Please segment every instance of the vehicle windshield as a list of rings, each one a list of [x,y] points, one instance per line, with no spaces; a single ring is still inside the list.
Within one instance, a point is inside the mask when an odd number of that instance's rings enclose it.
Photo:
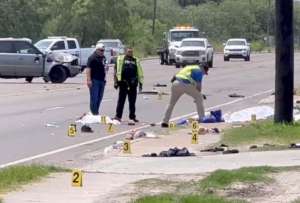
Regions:
[[[181,43],[181,47],[194,46],[205,47],[205,45],[204,41],[184,41]]]
[[[118,47],[118,42],[101,42],[99,43],[103,43],[105,47],[109,47],[116,48]]]
[[[236,41],[229,41],[228,40],[227,45],[242,45],[242,46],[246,45],[245,41],[238,41],[234,40]]]
[[[197,31],[175,31],[171,32],[171,41],[181,41],[182,39],[189,38],[195,38],[199,37],[199,32]]]
[[[53,41],[49,40],[40,40],[42,41],[38,41],[35,45],[37,48],[41,50],[45,50],[51,45]]]

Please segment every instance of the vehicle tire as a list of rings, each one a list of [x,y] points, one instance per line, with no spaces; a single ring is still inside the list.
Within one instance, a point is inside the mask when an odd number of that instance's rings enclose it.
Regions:
[[[245,59],[245,61],[250,61],[250,55],[248,55]]]
[[[211,68],[213,68],[213,56],[211,60],[211,61],[208,62],[208,66]]]
[[[180,68],[182,66],[178,63],[176,63],[175,67],[178,68]]]
[[[33,77],[27,77],[25,78],[26,82],[31,83],[33,79]]]
[[[61,66],[57,66],[53,68],[52,69],[49,75],[50,79],[51,82],[54,83],[63,83],[67,78],[67,73],[65,69],[63,69],[65,68]]]
[[[229,57],[225,57],[224,55],[224,61],[229,61]]]

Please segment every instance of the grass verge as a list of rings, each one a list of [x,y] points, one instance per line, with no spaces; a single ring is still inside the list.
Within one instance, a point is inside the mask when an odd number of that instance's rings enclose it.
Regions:
[[[212,189],[210,188],[217,189],[223,189],[231,185],[231,184],[239,182],[244,183],[266,182],[273,180],[267,176],[265,176],[269,173],[274,173],[279,171],[281,169],[270,167],[265,166],[263,167],[248,167],[235,170],[218,170],[214,172],[207,177],[202,180],[201,179],[200,186],[202,190]]]
[[[258,144],[262,143],[288,145],[296,142],[300,142],[300,123],[296,123],[292,125],[282,124],[275,124],[271,121],[264,121],[260,122],[249,124],[243,127],[237,128],[233,128],[225,131],[224,135],[222,138],[221,143],[225,143],[231,146]]]
[[[16,189],[22,185],[27,184],[31,182],[39,180],[39,179],[48,175],[51,173],[56,172],[65,172],[70,171],[65,169],[52,166],[31,165],[29,166],[15,166],[3,169],[0,170],[0,193],[5,192]]]
[[[209,195],[196,195],[178,196],[170,194],[160,194],[162,195],[153,196],[149,196],[140,198],[134,201],[133,203],[241,203],[244,201],[234,200],[227,200],[223,198]]]

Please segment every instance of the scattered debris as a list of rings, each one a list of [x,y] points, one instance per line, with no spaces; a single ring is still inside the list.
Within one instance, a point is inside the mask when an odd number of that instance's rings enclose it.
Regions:
[[[156,123],[151,123],[150,126],[154,127],[155,125],[156,127]]]
[[[253,145],[249,147],[250,150],[255,149],[259,148],[258,147],[257,145]]]
[[[157,83],[152,86],[156,87],[167,87],[167,84],[163,84]]]
[[[290,144],[290,147],[288,148],[294,148],[292,149],[299,148],[300,148],[300,143],[294,143]]]
[[[47,122],[46,127],[50,127],[59,128],[59,125],[58,125],[54,123],[48,123]]]
[[[245,96],[244,95],[240,95],[236,93],[231,94],[227,95],[232,98],[244,98]]]
[[[213,123],[224,122],[224,119],[222,117],[222,111],[220,110],[214,110],[216,111],[211,111],[209,115],[205,115],[200,122],[205,123]]]
[[[176,157],[191,156],[195,156],[195,154],[194,153],[190,153],[186,147],[185,149],[185,147],[181,149],[176,147],[175,148],[171,148],[167,151],[163,151],[158,154],[160,155],[157,155],[156,153],[146,154],[142,156],[144,157]]]
[[[229,149],[231,150],[227,150],[222,153],[224,154],[234,154],[239,153],[239,150],[235,149]]]
[[[153,91],[143,91],[138,94],[154,95],[159,95],[157,94],[165,95],[169,95],[169,93],[159,91],[155,90],[151,90]]]
[[[93,133],[94,132],[91,127],[87,125],[83,125],[81,128],[81,132],[88,133]]]
[[[141,131],[132,131],[126,135],[125,139],[129,140],[133,140],[141,138],[157,138],[158,136],[156,134],[152,133],[145,132],[140,130]]]
[[[202,95],[204,100],[208,99],[207,98],[207,96],[203,94]]]
[[[146,96],[143,96],[144,101],[145,100],[149,100],[150,98]]]
[[[228,145],[224,144],[222,144],[218,147],[215,147],[202,150],[199,152],[223,152],[227,150],[228,150]]]
[[[79,118],[80,119],[76,121],[76,123],[80,123],[84,125],[89,124],[96,124],[100,123],[102,119],[101,120],[102,116],[100,115],[94,115],[91,113],[85,113]],[[109,118],[111,117],[106,116],[105,115],[106,119],[106,123],[109,124],[118,125],[122,124],[117,120]]]

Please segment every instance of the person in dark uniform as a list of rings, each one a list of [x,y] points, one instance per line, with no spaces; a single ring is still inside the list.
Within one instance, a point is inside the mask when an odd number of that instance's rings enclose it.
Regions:
[[[114,76],[115,81],[114,85],[115,89],[119,89],[119,94],[117,106],[115,119],[121,122],[125,102],[128,95],[129,107],[129,115],[130,123],[134,123],[139,122],[136,117],[136,107],[135,107],[137,96],[137,89],[139,86],[139,91],[142,91],[143,83],[143,71],[139,59],[134,56],[132,48],[127,48],[126,55],[122,55],[118,57],[115,67],[115,78]]]

